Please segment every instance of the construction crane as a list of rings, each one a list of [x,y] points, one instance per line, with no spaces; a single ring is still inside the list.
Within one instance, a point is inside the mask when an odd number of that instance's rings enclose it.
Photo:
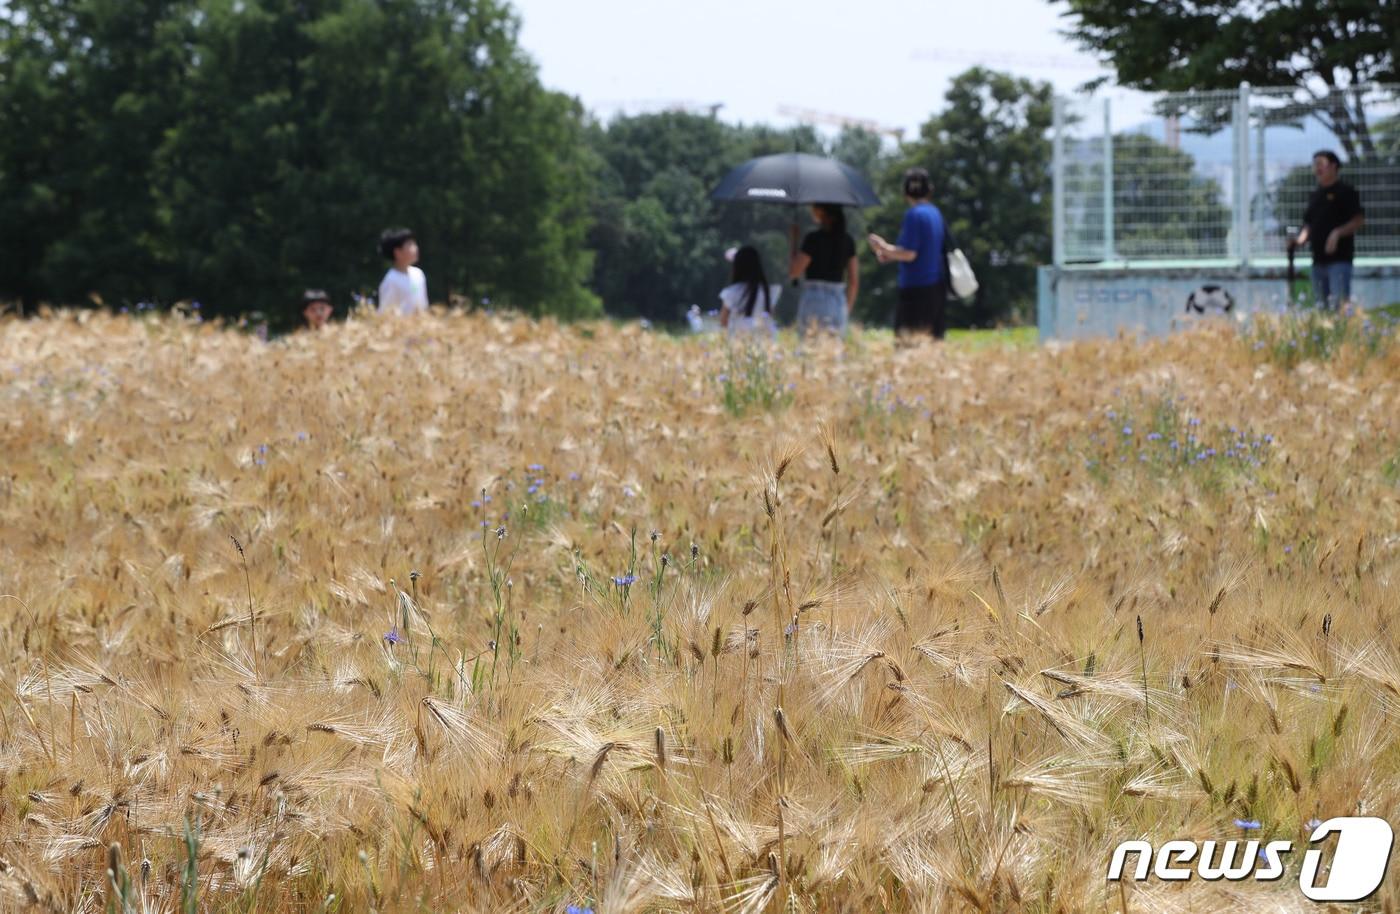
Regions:
[[[1094,72],[1103,69],[1100,65],[1090,59],[1061,55],[1028,54],[1013,52],[967,49],[928,48],[914,50],[910,59],[921,62],[969,64],[981,64],[997,66],[1071,70],[1083,72]]]
[[[901,141],[905,132],[904,128],[889,127],[873,120],[820,111],[789,105],[780,105],[777,111],[779,115],[793,118],[803,123],[821,124],[862,129],[872,133],[893,137],[897,141]]]

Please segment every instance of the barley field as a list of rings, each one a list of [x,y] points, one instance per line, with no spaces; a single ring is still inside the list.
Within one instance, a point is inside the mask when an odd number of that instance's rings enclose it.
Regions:
[[[1388,323],[1284,317],[1254,328],[1218,324],[1156,342],[896,347],[887,334],[747,350],[622,325],[559,325],[489,314],[357,321],[274,342],[187,319],[86,314],[0,323],[0,910],[72,912],[993,912],[1318,911],[1299,891],[1296,853],[1278,882],[1107,883],[1112,848],[1126,839],[1307,840],[1310,820],[1353,814],[1400,819],[1400,666],[1395,579],[1400,569],[1400,353]],[[1395,910],[1400,884],[1387,884],[1368,902],[1332,910]]]

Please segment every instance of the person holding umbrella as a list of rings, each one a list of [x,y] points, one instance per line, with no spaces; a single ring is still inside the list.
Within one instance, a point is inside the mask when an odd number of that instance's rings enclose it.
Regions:
[[[795,152],[758,157],[731,169],[708,196],[716,201],[777,204],[792,208],[794,216],[791,239],[794,249],[789,268],[789,276],[807,275],[809,280],[799,307],[799,319],[843,330],[858,289],[854,242],[846,235],[840,208],[845,206],[866,207],[878,206],[880,201],[867,180],[852,167],[834,159]],[[796,207],[811,205],[822,230],[810,234],[801,251],[797,251]],[[846,278],[844,289],[840,281],[844,271]]]
[[[800,330],[820,328],[844,332],[859,290],[859,270],[855,242],[846,230],[845,217],[841,205],[832,203],[817,203],[811,205],[811,213],[818,226],[817,230],[808,233],[792,256],[789,273],[791,279],[804,278],[797,313],[797,322]],[[796,228],[794,224],[792,237],[795,243]]]
[[[893,262],[898,264],[898,297],[895,318],[895,331],[897,335],[929,331],[935,339],[943,339],[945,332],[945,313],[948,284],[944,250],[946,228],[942,214],[931,202],[931,181],[927,171],[921,168],[911,168],[904,174],[903,191],[908,206],[897,241],[894,245],[872,232],[867,239],[881,264]]]

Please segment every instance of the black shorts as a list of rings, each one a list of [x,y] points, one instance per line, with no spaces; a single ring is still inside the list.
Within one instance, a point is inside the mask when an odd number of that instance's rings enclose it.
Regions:
[[[932,285],[902,288],[898,290],[894,327],[896,333],[928,332],[938,339],[943,339],[946,330],[945,317],[947,294],[947,282],[940,282]]]

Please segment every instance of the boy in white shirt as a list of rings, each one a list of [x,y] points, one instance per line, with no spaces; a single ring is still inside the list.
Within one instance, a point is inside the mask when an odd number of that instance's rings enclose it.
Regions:
[[[387,229],[381,236],[380,249],[384,256],[394,264],[386,273],[379,287],[378,304],[379,313],[406,315],[428,310],[428,299],[425,273],[415,265],[419,258],[419,249],[412,231],[406,228]]]

